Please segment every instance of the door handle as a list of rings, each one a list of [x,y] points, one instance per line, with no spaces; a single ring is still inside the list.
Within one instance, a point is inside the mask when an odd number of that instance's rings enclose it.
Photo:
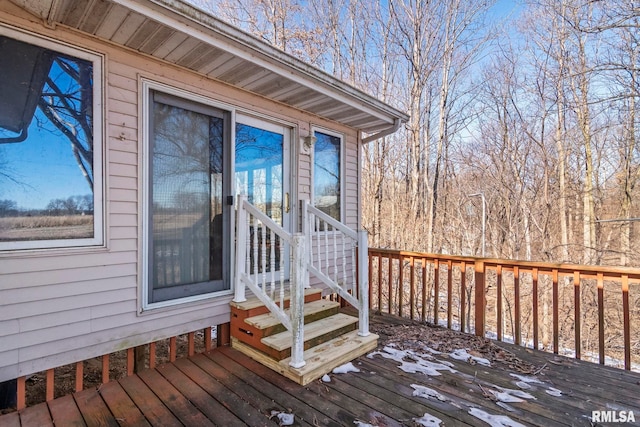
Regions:
[[[287,191],[287,193],[285,193],[285,204],[284,202],[285,213],[289,213],[290,211],[290,195]]]

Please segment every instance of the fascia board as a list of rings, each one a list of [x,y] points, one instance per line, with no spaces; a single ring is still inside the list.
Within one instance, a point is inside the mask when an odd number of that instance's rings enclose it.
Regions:
[[[322,93],[327,93],[334,99],[358,109],[390,124],[397,120],[408,121],[408,115],[350,86],[278,49],[266,44],[257,38],[221,21],[198,9],[179,0],[112,0],[113,2],[191,36],[203,42],[267,69],[288,79]]]

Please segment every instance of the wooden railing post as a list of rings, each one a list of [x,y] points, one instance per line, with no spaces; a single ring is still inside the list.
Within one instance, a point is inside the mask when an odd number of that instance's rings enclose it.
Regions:
[[[304,235],[300,234],[293,235],[293,261],[292,265],[293,271],[292,278],[296,281],[292,283],[291,290],[291,308],[292,344],[290,365],[295,368],[301,368],[306,364],[303,353],[304,351],[304,290],[307,277],[307,254],[305,254],[306,245]]]
[[[369,336],[369,300],[368,247],[368,236],[366,230],[360,230],[358,233],[358,285],[359,293],[358,291],[360,305],[359,310],[359,330],[358,334],[361,336]]]
[[[237,222],[236,227],[237,231],[236,240],[236,255],[235,288],[234,302],[242,302],[246,301],[244,282],[240,278],[246,262],[246,241],[247,235],[246,225],[247,213],[244,207],[244,201],[246,200],[246,196],[240,196],[238,200],[237,215]]]
[[[475,335],[483,338],[485,334],[485,291],[486,287],[485,282],[485,266],[483,260],[476,260],[474,265],[475,275]]]

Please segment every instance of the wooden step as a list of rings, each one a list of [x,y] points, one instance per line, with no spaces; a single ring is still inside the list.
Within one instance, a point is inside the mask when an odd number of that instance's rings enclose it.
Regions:
[[[301,368],[294,368],[289,365],[290,357],[277,362],[263,353],[236,339],[232,338],[232,346],[260,363],[302,385],[306,385],[330,372],[335,368],[371,351],[377,347],[378,336],[374,334],[363,337],[359,336],[357,331],[352,331],[303,352],[306,364]]]
[[[266,313],[261,315],[250,317],[244,319],[248,330],[259,334],[261,338],[276,334],[287,330],[274,313]],[[310,323],[329,316],[337,314],[341,305],[338,302],[322,299],[316,301],[312,301],[304,305],[304,323]],[[289,315],[290,309],[284,309],[285,313]]]
[[[244,319],[262,314],[268,313],[269,311],[258,297],[252,295],[247,297],[246,301],[238,303],[232,301],[230,304],[232,312],[237,314],[237,317]],[[310,288],[305,290],[305,303],[321,299],[323,290],[315,288]],[[287,308],[290,304],[290,291],[286,288],[284,298],[284,307]],[[277,297],[275,302],[279,303],[279,297]]]
[[[319,345],[339,336],[356,329],[358,322],[357,318],[341,313],[339,313],[305,325],[304,330],[304,349],[306,350]],[[259,348],[278,361],[291,356],[292,335],[289,330],[260,339],[261,343],[267,348]]]

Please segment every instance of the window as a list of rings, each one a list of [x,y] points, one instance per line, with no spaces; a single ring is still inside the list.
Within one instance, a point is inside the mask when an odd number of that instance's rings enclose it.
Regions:
[[[326,213],[338,221],[342,221],[341,206],[341,190],[342,186],[341,177],[341,167],[342,137],[328,132],[315,130],[314,134],[316,141],[314,145],[313,162],[313,200],[314,206]]]
[[[102,188],[101,75],[102,62],[100,56],[0,27],[0,137],[0,250],[31,249],[99,245],[103,243],[102,208],[103,204]]]
[[[152,304],[177,299],[200,296],[230,289],[230,263],[229,258],[231,205],[226,201],[230,191],[229,167],[230,129],[229,113],[209,106],[152,90],[149,94],[149,146],[147,195],[148,217],[146,234],[148,263],[147,271],[148,295],[147,302]]]

